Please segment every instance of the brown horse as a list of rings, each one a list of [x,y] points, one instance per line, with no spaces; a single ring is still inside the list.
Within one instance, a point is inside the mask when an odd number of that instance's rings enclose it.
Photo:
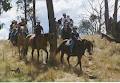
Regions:
[[[57,54],[57,53],[61,51],[61,62],[63,65],[63,60],[64,54],[65,54],[69,55],[67,56],[67,60],[70,68],[70,65],[69,60],[71,56],[77,56],[78,60],[78,61],[75,67],[79,64],[80,66],[80,70],[82,71],[81,63],[81,59],[84,54],[86,49],[87,49],[88,53],[91,55],[92,55],[93,47],[93,46],[92,42],[89,41],[85,39],[81,40],[78,40],[75,44],[74,49],[73,47],[73,52],[71,55],[70,50],[68,45],[66,45],[67,40],[64,41],[57,49],[55,53]]]
[[[47,54],[47,56],[46,63],[48,59],[48,51],[47,50],[48,40],[49,36],[48,38],[49,34],[45,33],[47,34],[42,34],[38,36],[35,36],[35,34],[30,34],[32,35],[27,36],[27,40],[26,45],[24,50],[25,50],[24,54],[25,53],[24,55],[27,55],[29,45],[32,49],[32,53],[31,51],[32,59],[33,59],[34,50],[36,49],[37,51],[38,57],[37,58],[39,62],[39,51],[40,49],[44,50]]]
[[[23,50],[26,40],[26,36],[24,32],[24,31],[25,30],[20,27],[19,26],[16,30],[16,36],[15,37],[10,39],[11,42],[13,46],[18,48],[19,55],[20,59],[22,58],[23,54]]]

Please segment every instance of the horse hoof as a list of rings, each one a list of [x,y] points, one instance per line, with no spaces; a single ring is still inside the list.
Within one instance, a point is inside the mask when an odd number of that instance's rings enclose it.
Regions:
[[[83,75],[83,71],[79,71],[78,73],[78,77],[81,77],[79,76]]]
[[[89,79],[95,79],[98,78],[94,75],[89,75]]]

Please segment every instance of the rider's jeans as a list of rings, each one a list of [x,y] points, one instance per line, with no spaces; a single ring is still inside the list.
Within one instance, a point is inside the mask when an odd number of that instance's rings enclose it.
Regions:
[[[71,40],[70,44],[70,48],[71,54],[74,46],[74,40]]]

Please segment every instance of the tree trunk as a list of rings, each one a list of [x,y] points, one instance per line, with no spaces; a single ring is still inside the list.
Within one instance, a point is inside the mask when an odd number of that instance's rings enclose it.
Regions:
[[[33,23],[34,21],[33,25],[34,23],[33,27],[34,25],[33,30],[34,30],[34,28],[36,25],[36,10],[35,12],[36,6],[36,2],[35,4],[36,0],[33,0]],[[33,31],[33,32],[34,32],[34,31]]]
[[[57,35],[56,31],[57,33],[56,28],[54,16],[54,13],[53,4],[52,0],[46,0],[46,2],[48,13],[49,26],[49,30],[50,36],[52,33],[52,35],[49,41],[50,43],[50,60],[51,62],[54,58],[53,56],[54,54],[55,49],[56,51],[57,45]],[[54,41],[54,42],[53,43],[53,41]],[[53,63],[53,62],[52,61],[52,63]]]
[[[109,34],[109,11],[108,4],[108,0],[104,0],[105,2],[105,22],[106,30],[106,34]]]
[[[26,2],[27,4],[26,0],[24,0],[24,6],[25,10],[24,8],[25,19],[27,22],[27,6]]]
[[[98,33],[101,34],[101,26],[103,25],[101,25],[102,13],[102,9],[100,4],[100,13],[98,19],[99,24]]]
[[[117,12],[118,8],[117,10],[118,6],[118,0],[115,0],[114,12],[113,17],[115,22],[117,22]]]
[[[116,37],[117,37],[117,14],[118,8],[117,10],[118,6],[118,0],[115,0],[114,12],[113,17],[114,21],[113,26],[113,36]]]

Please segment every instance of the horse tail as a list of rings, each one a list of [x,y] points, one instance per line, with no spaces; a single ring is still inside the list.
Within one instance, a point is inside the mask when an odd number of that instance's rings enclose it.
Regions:
[[[56,54],[61,51],[62,45],[61,45],[56,49],[55,54]]]
[[[65,41],[61,44],[60,45],[56,50],[55,53],[56,54],[61,51],[62,51],[65,45],[66,41]]]
[[[27,55],[28,51],[28,44],[26,44],[25,47],[25,55]]]

